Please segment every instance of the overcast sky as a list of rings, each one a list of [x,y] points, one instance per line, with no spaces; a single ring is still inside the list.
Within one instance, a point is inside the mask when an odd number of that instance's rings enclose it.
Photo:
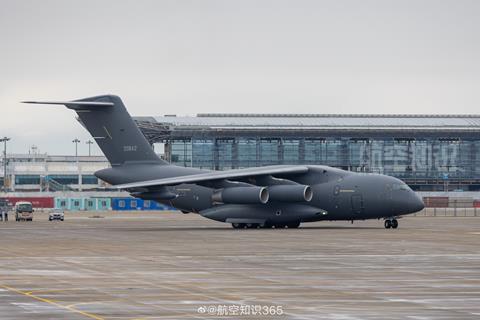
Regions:
[[[68,100],[113,92],[122,97],[132,115],[194,114],[207,112],[324,113],[478,113],[480,105],[480,1],[423,1],[419,0],[339,1],[262,1],[256,0],[220,1],[85,1],[40,1],[0,0],[0,135],[12,137],[9,148],[15,152],[28,152],[30,145],[36,145],[40,151],[55,154],[71,154],[75,151],[71,140],[76,137],[81,138],[80,154],[86,154],[88,134],[76,121],[73,112],[60,106],[21,105],[20,100]],[[101,151],[95,146],[95,154]]]

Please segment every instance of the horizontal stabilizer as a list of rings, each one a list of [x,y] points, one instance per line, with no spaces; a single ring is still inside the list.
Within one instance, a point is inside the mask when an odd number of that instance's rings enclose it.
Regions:
[[[111,102],[90,101],[22,101],[22,103],[33,104],[50,104],[57,105],[76,106],[96,106],[113,107],[115,103]]]

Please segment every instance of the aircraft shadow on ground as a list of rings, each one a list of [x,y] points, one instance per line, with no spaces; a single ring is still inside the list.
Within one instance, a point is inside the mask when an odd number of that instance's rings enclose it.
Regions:
[[[180,231],[208,231],[249,232],[286,232],[290,231],[299,232],[311,230],[341,230],[343,229],[347,230],[359,229],[364,230],[385,229],[382,227],[375,227],[367,226],[369,227],[355,226],[321,226],[303,227],[296,229],[244,229],[236,230],[229,227],[184,227],[181,226],[177,227],[170,227],[148,228],[121,228],[117,230],[124,232],[157,232]]]

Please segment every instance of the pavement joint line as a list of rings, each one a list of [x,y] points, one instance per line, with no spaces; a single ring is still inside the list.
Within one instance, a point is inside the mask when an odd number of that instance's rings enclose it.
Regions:
[[[79,314],[80,314],[86,317],[97,320],[105,320],[104,318],[97,315],[79,310],[72,307],[66,306],[49,299],[43,298],[21,290],[8,286],[4,285],[0,285],[0,288],[3,288],[11,292],[14,292],[34,299],[57,307],[63,309]]]
[[[48,293],[59,292],[63,292],[69,290],[77,290],[75,289],[54,289],[50,290],[37,290],[25,292],[26,295],[31,295],[35,293],[36,295],[41,294]]]
[[[108,302],[120,302],[121,300],[116,299],[118,300],[101,301],[96,301],[84,302],[80,302],[72,304],[65,306],[68,308],[73,308],[77,306],[83,305],[100,304],[104,304]]]

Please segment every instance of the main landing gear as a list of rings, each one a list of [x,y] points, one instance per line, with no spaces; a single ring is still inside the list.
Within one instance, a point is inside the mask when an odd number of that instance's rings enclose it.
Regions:
[[[293,222],[285,224],[268,224],[248,223],[232,223],[232,227],[235,229],[252,229],[263,228],[267,228],[284,229],[282,228],[294,229],[298,228],[300,226],[300,222],[299,221],[297,222]]]
[[[392,228],[394,229],[398,228],[398,223],[397,219],[393,218],[390,218],[385,220],[384,225],[386,229]]]

